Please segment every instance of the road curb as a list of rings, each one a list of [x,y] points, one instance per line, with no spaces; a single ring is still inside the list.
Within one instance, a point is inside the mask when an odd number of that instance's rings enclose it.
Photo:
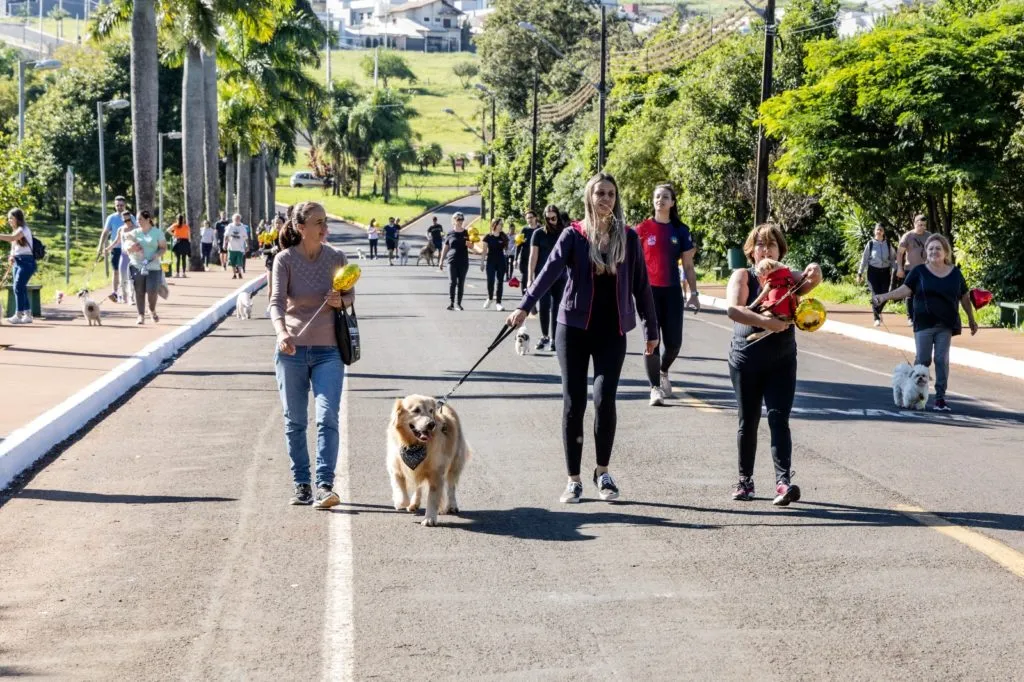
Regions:
[[[200,336],[229,314],[234,307],[237,295],[243,291],[254,293],[265,285],[267,275],[263,275],[243,285],[185,324],[151,343],[111,370],[76,393],[27,424],[15,430],[0,445],[0,490],[4,489],[57,445],[71,437],[146,377],[158,370],[163,362]]]
[[[1017,379],[1024,380],[1024,361],[988,353],[953,346],[950,350],[950,363]],[[916,353],[916,348],[914,339],[874,329],[869,329],[856,325],[827,319],[821,330],[864,342],[891,347],[905,352]],[[725,310],[729,307],[725,300],[717,297],[701,295],[700,300],[702,306]]]

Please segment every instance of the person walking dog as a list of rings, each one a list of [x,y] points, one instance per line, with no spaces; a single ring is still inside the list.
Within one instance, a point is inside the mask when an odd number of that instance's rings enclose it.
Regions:
[[[565,289],[559,309],[555,346],[561,370],[563,398],[563,437],[568,483],[560,498],[561,503],[578,503],[584,491],[580,475],[583,447],[584,416],[587,402],[589,365],[594,364],[593,398],[596,415],[594,429],[596,460],[593,481],[602,500],[613,500],[619,497],[621,490],[609,470],[616,428],[616,392],[626,352],[626,334],[636,326],[635,310],[639,311],[646,339],[645,354],[651,354],[659,343],[655,308],[646,268],[636,233],[626,227],[615,179],[607,173],[598,173],[589,180],[584,191],[585,219],[562,232],[543,268],[527,289],[517,310],[508,316],[507,324],[514,328],[521,326],[539,299],[566,273]]]
[[[931,366],[933,359],[936,369],[935,399],[933,406],[934,411],[951,412],[950,408],[945,398],[948,386],[949,370],[949,354],[953,336],[961,335],[962,326],[959,314],[959,306],[965,311],[972,337],[978,331],[968,287],[960,268],[952,264],[952,248],[944,236],[933,234],[925,244],[926,262],[910,271],[904,283],[894,291],[873,296],[873,303],[880,306],[890,300],[901,300],[912,297],[913,319],[916,350],[915,364]]]
[[[343,293],[334,290],[332,285],[335,272],[347,264],[346,254],[324,243],[328,233],[326,212],[323,206],[313,201],[296,205],[291,218],[279,236],[281,251],[274,260],[272,277],[273,285],[270,314],[276,333],[275,370],[284,413],[286,443],[294,482],[292,505],[312,505],[319,509],[327,509],[340,503],[340,498],[333,490],[340,440],[338,419],[344,373],[344,369],[334,330],[334,315],[318,311],[324,303],[335,309],[354,304],[354,289]],[[315,476],[316,492],[312,491],[307,440],[307,419],[308,399],[311,390],[316,401],[317,447]]]

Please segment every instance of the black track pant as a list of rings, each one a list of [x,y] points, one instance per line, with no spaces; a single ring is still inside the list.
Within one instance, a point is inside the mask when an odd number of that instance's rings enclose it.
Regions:
[[[565,280],[563,279],[555,283],[548,292],[539,301],[539,314],[542,337],[546,338],[550,338],[554,336],[558,328],[557,319],[559,308],[564,290]]]
[[[374,239],[375,240],[369,240],[369,257],[374,260],[378,254],[378,240]]]
[[[660,373],[667,373],[678,354],[682,345],[684,300],[681,286],[672,286],[668,287],[652,287],[652,290],[660,333],[661,343],[654,353],[645,357],[645,369],[652,388],[660,385]]]
[[[795,355],[790,358],[776,361],[767,366],[759,367],[746,366],[741,370],[730,365],[729,370],[739,409],[738,448],[739,476],[753,476],[758,436],[758,429],[762,411],[762,400],[766,408],[771,437],[771,451],[775,467],[777,482],[789,482],[789,473],[791,464],[792,444],[789,419],[795,396],[797,360]]]
[[[176,274],[180,275],[182,273],[187,271],[187,259],[189,254],[179,252],[175,252],[175,266]]]
[[[494,263],[488,261],[486,265],[488,300],[495,300],[499,305],[502,301],[502,298],[505,278],[504,262]]]
[[[457,303],[461,305],[463,297],[464,289],[469,266],[468,262],[464,263],[459,263],[451,262],[448,266],[450,281],[450,300],[453,304]]]
[[[868,266],[867,278],[872,295],[881,295],[889,292],[891,283],[891,271],[887,268],[877,268],[872,266]],[[873,316],[875,320],[879,319],[885,304],[877,306],[872,305]]]
[[[593,397],[595,410],[594,434],[597,466],[608,467],[614,442],[617,421],[615,398],[626,351],[626,335],[598,334],[560,324],[556,333],[556,350],[561,369],[563,397],[563,438],[567,471],[570,476],[579,476],[582,461],[584,418],[587,400],[589,367],[592,358],[594,366]]]

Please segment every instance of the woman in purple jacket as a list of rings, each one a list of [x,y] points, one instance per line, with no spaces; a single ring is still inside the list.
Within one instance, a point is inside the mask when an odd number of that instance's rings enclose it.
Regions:
[[[578,504],[583,491],[580,474],[583,445],[583,425],[586,406],[588,370],[592,358],[594,366],[593,396],[596,413],[594,430],[596,459],[593,481],[602,500],[613,500],[619,497],[619,488],[608,470],[616,426],[615,395],[626,352],[626,334],[636,326],[635,310],[639,310],[646,336],[645,354],[650,355],[659,344],[657,321],[645,263],[635,232],[626,228],[615,180],[611,175],[600,173],[589,179],[584,192],[585,220],[563,231],[540,273],[528,288],[518,309],[508,317],[507,324],[514,328],[521,326],[538,301],[557,281],[566,276],[564,293],[559,307],[555,346],[561,369],[563,397],[563,439],[569,482],[559,501]]]

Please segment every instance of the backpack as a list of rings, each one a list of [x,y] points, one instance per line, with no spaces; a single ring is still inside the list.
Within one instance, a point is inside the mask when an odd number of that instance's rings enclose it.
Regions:
[[[32,238],[32,252],[33,258],[37,261],[42,261],[46,256],[46,248],[43,242],[34,236]]]

